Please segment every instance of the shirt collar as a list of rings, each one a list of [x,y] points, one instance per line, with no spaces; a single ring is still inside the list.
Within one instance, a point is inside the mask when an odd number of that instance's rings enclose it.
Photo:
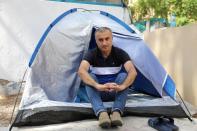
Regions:
[[[96,51],[97,49],[97,54],[99,57],[103,57],[101,52],[99,48],[97,46],[96,49],[97,47]],[[114,46],[112,44],[112,48],[110,53],[108,57],[108,58],[112,55],[114,48]]]

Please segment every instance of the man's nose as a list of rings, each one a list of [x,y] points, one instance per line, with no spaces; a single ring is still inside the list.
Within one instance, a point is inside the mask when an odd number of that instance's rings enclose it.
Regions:
[[[107,41],[105,40],[103,40],[103,45],[107,45]]]

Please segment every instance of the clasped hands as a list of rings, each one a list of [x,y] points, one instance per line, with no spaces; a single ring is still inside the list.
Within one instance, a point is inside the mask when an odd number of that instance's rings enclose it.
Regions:
[[[96,84],[95,88],[100,91],[105,91],[109,92],[116,91],[116,92],[124,90],[126,87],[122,84],[123,85],[119,85],[116,83],[107,83],[103,84]]]

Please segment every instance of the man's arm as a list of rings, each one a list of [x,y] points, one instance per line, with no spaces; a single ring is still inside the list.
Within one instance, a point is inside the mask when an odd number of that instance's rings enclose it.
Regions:
[[[109,90],[107,85],[104,84],[104,85],[98,83],[90,76],[88,72],[90,65],[88,61],[84,60],[82,60],[82,61],[79,68],[78,73],[80,77],[84,83],[93,87],[100,91],[107,91]]]
[[[122,84],[118,86],[115,90],[117,91],[121,91],[125,89],[131,85],[134,81],[137,75],[137,73],[134,66],[130,60],[128,61],[124,64],[124,66],[128,74],[126,78]]]

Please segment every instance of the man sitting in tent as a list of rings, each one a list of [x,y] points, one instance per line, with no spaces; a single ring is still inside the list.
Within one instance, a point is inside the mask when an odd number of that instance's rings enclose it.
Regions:
[[[107,128],[111,126],[122,126],[123,122],[121,118],[125,105],[127,97],[128,91],[128,87],[132,84],[136,77],[137,73],[134,66],[131,61],[129,56],[126,52],[119,48],[112,46],[112,32],[110,28],[106,27],[100,27],[95,32],[95,36],[97,47],[86,54],[83,59],[80,65],[78,73],[80,77],[86,85],[86,90],[96,116],[99,118],[99,126],[104,127],[102,128]],[[103,104],[103,101],[114,101],[114,103],[111,111],[111,115],[109,116],[106,109]],[[122,71],[123,67],[125,71]],[[90,73],[88,72],[90,67]]]

